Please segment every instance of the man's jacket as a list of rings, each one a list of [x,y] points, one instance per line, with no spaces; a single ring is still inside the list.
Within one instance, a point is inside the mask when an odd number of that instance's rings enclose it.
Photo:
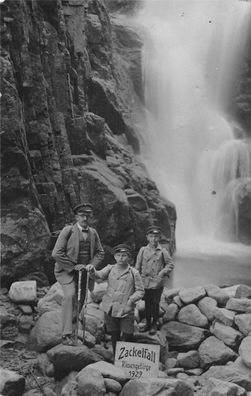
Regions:
[[[79,240],[80,242],[79,233],[79,229],[76,223],[74,226],[69,225],[64,227],[59,236],[53,250],[52,255],[56,262],[54,271],[56,279],[62,284],[66,284],[73,281],[74,271],[74,266],[78,264],[79,246]],[[100,263],[101,263],[104,257],[104,251],[99,238],[97,231],[93,228],[89,226],[90,238],[90,253],[91,259],[90,263],[95,267]],[[93,280],[90,285],[90,289],[93,288]]]

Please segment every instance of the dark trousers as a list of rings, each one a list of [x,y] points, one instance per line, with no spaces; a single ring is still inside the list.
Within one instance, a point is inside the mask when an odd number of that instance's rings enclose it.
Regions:
[[[162,286],[161,288],[153,289],[145,289],[145,294],[144,298],[145,302],[145,307],[146,321],[148,325],[156,325],[159,315],[159,306],[161,295],[163,291],[163,290]]]

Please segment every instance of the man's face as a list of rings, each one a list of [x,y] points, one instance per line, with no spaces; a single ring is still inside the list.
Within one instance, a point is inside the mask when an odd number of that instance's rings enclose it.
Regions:
[[[92,212],[78,212],[76,215],[76,220],[82,228],[87,228],[89,225],[90,220],[92,216]]]
[[[122,266],[128,264],[129,257],[128,253],[124,252],[119,252],[114,255],[114,256],[117,264],[122,265]]]
[[[147,235],[147,239],[150,245],[151,246],[156,247],[158,244],[160,239],[160,235],[156,233],[150,233]]]

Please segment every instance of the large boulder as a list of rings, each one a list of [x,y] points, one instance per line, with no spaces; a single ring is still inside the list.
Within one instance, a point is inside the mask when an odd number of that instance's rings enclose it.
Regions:
[[[179,367],[183,367],[185,369],[191,369],[198,368],[200,365],[200,359],[198,351],[189,351],[185,353],[179,353],[177,357],[177,364]]]
[[[204,297],[198,302],[198,306],[201,312],[207,317],[209,321],[212,321],[214,319],[215,315],[215,308],[217,307],[217,303],[215,299],[210,297]]]
[[[214,322],[210,329],[211,333],[217,337],[218,339],[222,341],[227,345],[234,349],[238,346],[239,343],[243,336],[240,332],[229,326],[227,326],[221,323],[216,321],[217,322]]]
[[[104,396],[106,389],[104,379],[100,371],[94,369],[89,367],[86,367],[80,371],[76,378],[78,385],[78,391],[81,396],[90,396],[88,395],[97,396]]]
[[[251,333],[251,313],[247,314],[243,314],[237,315],[235,317],[235,323],[239,330],[245,335],[247,335]]]
[[[224,343],[213,336],[211,336],[202,342],[198,349],[200,357],[200,363],[201,367],[205,369],[212,365],[225,364],[229,361],[233,360],[238,356],[235,352],[224,344]]]
[[[32,330],[30,334],[30,338],[29,343],[32,348],[39,352],[43,352],[52,347],[60,343],[61,342],[62,324],[62,315],[61,310],[46,312],[40,316]]]
[[[129,378],[128,377],[123,370],[119,367],[114,366],[114,365],[104,361],[99,361],[96,363],[90,364],[87,368],[92,369],[98,371],[103,375],[103,377],[112,379],[122,384],[123,385],[127,382]]]
[[[229,300],[229,296],[227,292],[223,291],[225,290],[215,285],[209,285],[205,287],[207,295],[212,298],[216,300],[218,305],[221,306],[225,306],[228,300]]]
[[[206,330],[202,329],[198,327],[192,326],[175,321],[171,321],[161,326],[161,332],[165,335],[170,346],[177,349],[182,350],[187,350],[197,348],[199,344],[203,341],[206,335]]]
[[[38,313],[41,315],[44,313],[61,309],[61,306],[64,295],[63,294],[63,290],[61,284],[57,282],[53,284],[45,296],[40,299],[39,300],[37,306]]]
[[[251,299],[247,298],[230,298],[226,306],[227,309],[232,310],[236,312],[241,313],[251,312]]]
[[[220,380],[213,378],[208,379],[207,394],[209,396],[246,396],[246,390],[243,388],[235,384]]]
[[[238,370],[237,370],[235,365],[231,363],[231,364],[225,366],[219,365],[210,367],[201,377],[202,380],[212,378],[220,379],[220,380],[229,382],[234,383],[242,387],[247,391],[251,391],[251,377],[249,374],[243,373]]]
[[[219,320],[221,322],[227,326],[232,326],[234,321],[234,318],[236,314],[234,311],[231,311],[227,309],[223,308],[216,308],[214,312],[215,319]]]
[[[20,281],[18,282],[13,282],[11,286],[9,292],[9,297],[13,302],[18,303],[35,303],[37,299],[37,286],[36,281]]]
[[[181,300],[184,304],[191,304],[198,301],[204,297],[205,297],[206,293],[205,289],[202,287],[199,286],[194,288],[183,289],[179,291],[179,296]]]
[[[190,304],[180,309],[177,320],[178,319],[180,322],[199,327],[203,327],[203,328],[208,326],[208,320],[206,316],[202,314],[198,307],[194,304]]]

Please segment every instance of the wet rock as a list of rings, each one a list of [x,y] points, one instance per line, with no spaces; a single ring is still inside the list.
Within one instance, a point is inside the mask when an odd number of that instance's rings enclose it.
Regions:
[[[82,396],[87,396],[91,395],[96,396],[103,396],[105,393],[106,389],[104,379],[100,371],[98,371],[94,369],[89,367],[86,367],[80,371],[76,378],[76,380],[78,384],[78,390],[81,395]]]
[[[22,376],[13,371],[2,368],[0,368],[0,391],[2,395],[19,396],[23,394],[24,393],[25,385],[25,378]]]
[[[224,293],[224,289],[219,288],[218,286],[213,285],[209,285],[205,287],[207,295],[212,298],[216,300],[219,306],[225,306],[228,300],[229,300],[229,296],[225,291]]]
[[[161,332],[166,336],[170,346],[177,349],[182,350],[187,350],[196,348],[204,339],[206,335],[206,331],[198,327],[192,326],[174,321],[172,321],[165,324],[161,327]]]
[[[184,304],[190,304],[198,301],[203,298],[206,294],[206,292],[204,288],[199,286],[194,288],[184,289],[179,292],[179,296],[181,300]]]
[[[180,309],[178,316],[178,320],[183,323],[185,323],[193,326],[202,327],[207,327],[208,325],[208,321],[205,315],[202,314],[198,307],[194,304],[190,304]]]
[[[37,286],[36,281],[20,281],[18,282],[13,282],[11,286],[9,292],[9,296],[11,300],[12,301],[16,303],[23,303],[27,302],[32,303],[36,302],[37,298]]]
[[[245,298],[230,298],[226,306],[227,309],[242,313],[250,312],[251,310],[251,299]]]
[[[179,353],[177,357],[177,363],[179,367],[183,367],[185,369],[191,369],[198,368],[200,365],[200,359],[198,351],[190,351],[186,353]]]
[[[244,335],[249,335],[247,334],[251,333],[251,313],[249,314],[244,314],[236,315],[235,318],[235,323],[238,328]]]
[[[76,347],[72,346],[67,346],[60,344],[47,351],[47,355],[51,363],[53,363],[56,373],[66,374],[72,371],[79,371],[88,365],[91,365],[92,363],[100,361],[101,359],[100,355],[97,354],[84,345],[80,345]]]
[[[204,341],[203,341],[199,347],[198,351],[200,356],[200,364],[203,369],[207,368],[211,365],[222,364],[226,364],[228,361],[233,360],[237,357],[237,354],[234,352],[221,341],[214,337],[215,336],[211,336]]]
[[[169,379],[147,378],[143,378],[139,380],[130,380],[123,388],[119,396],[132,396],[130,395],[139,396],[151,396],[154,394],[160,394],[164,392],[170,396],[193,396],[194,394],[192,388],[184,381],[176,379]]]
[[[227,326],[232,326],[234,321],[234,318],[236,314],[234,311],[231,311],[227,309],[223,308],[216,308],[214,312],[215,318]]]
[[[243,388],[235,384],[220,380],[213,378],[208,379],[207,394],[209,396],[246,396],[246,390]]]
[[[214,322],[210,329],[211,333],[215,335],[218,339],[222,341],[227,345],[235,349],[243,336],[240,332],[236,330],[229,326],[225,326],[225,325],[219,322]]]
[[[243,339],[239,348],[239,353],[241,357],[242,360],[247,367],[251,368],[251,334]]]
[[[198,306],[201,312],[207,317],[209,321],[212,321],[214,318],[214,314],[216,306],[217,308],[217,303],[215,299],[210,297],[204,297],[198,302]]]
[[[46,351],[48,349],[60,343],[61,341],[62,319],[62,314],[59,310],[57,311],[45,312],[37,321],[30,334],[30,339],[29,341],[32,348],[40,352]]]

